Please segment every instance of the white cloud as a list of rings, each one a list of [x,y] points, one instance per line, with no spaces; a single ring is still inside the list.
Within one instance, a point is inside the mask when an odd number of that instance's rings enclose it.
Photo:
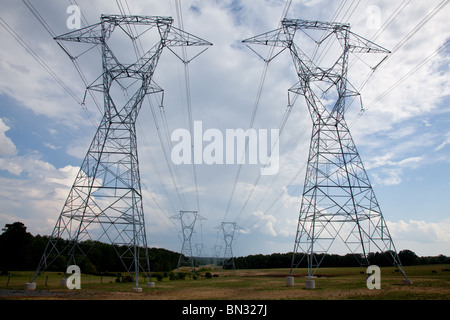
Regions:
[[[424,160],[424,157],[411,157],[402,160],[398,162],[398,166],[402,167],[406,167],[413,168],[418,166],[418,164]]]
[[[439,151],[443,149],[449,144],[450,144],[450,132],[449,132],[445,135],[445,139],[444,142],[442,142],[439,146],[435,148],[435,151]]]
[[[14,175],[20,176],[24,172],[31,175],[45,175],[45,173],[52,171],[55,169],[51,164],[40,159],[40,155],[37,153],[33,153],[25,156],[17,156],[6,158],[0,158],[0,168],[9,172]]]
[[[274,223],[278,220],[272,215],[267,215],[260,211],[256,212],[253,212],[252,215],[256,217],[257,221],[254,226],[255,229],[259,229],[264,233],[274,237],[278,235],[274,228]]]
[[[256,55],[239,42],[244,39],[277,28],[284,6],[284,1],[195,1],[182,1],[183,18],[186,31],[210,41],[215,45],[189,64],[193,120],[203,120],[207,128],[248,128],[264,64]],[[366,169],[372,169],[376,184],[397,185],[403,182],[405,171],[427,164],[426,146],[442,152],[450,142],[448,135],[436,142],[437,135],[423,134],[411,119],[425,120],[423,116],[440,112],[439,104],[443,95],[450,94],[450,78],[448,74],[448,58],[443,54],[421,69],[372,106],[351,129],[356,141],[364,147],[373,147],[374,157],[365,163]],[[83,159],[95,131],[85,129],[90,123],[80,107],[10,35],[0,28],[5,50],[0,51],[0,92],[19,101],[22,107],[74,128],[72,140],[53,142],[46,146],[51,149],[61,145],[71,155]],[[4,122],[0,123],[0,167],[17,177],[13,179],[1,178],[1,200],[8,199],[6,208],[1,208],[1,220],[26,217],[31,230],[49,229],[48,219],[56,219],[76,173],[76,167],[56,168],[37,154],[17,155],[21,148],[20,141],[12,141],[4,134],[10,129]],[[286,185],[304,165],[308,151],[310,118],[303,99],[299,97],[281,138],[281,163],[303,127],[307,128],[290,160],[277,177],[262,178],[237,223],[249,231],[248,237],[262,234],[272,240],[274,251],[278,239],[295,235],[300,199],[287,194]],[[138,138],[141,179],[151,189],[143,191],[146,197],[155,198],[162,207],[163,213],[150,199],[145,200],[147,220],[153,235],[173,225],[163,212],[174,216],[179,208],[176,192],[163,155],[153,119],[146,102],[142,108],[139,122],[142,128]],[[361,93],[365,107],[374,101],[450,37],[450,20],[442,11],[383,64],[376,71]],[[22,3],[6,7],[3,17],[16,31],[82,99],[84,87],[71,62]],[[287,104],[287,91],[297,80],[292,60],[286,52],[270,63],[254,126],[277,128]],[[202,215],[206,216],[204,231],[214,228],[223,218],[235,181],[237,166],[201,166],[197,171]],[[155,81],[165,89],[165,109],[170,129],[187,128],[187,111],[185,97],[183,64],[165,50],[155,73]],[[440,1],[410,3],[376,42],[391,49]],[[328,20],[340,4],[319,0],[293,1],[288,17],[312,20]],[[367,27],[367,3],[348,1],[343,7],[336,20],[351,23],[353,31],[368,38],[376,31]],[[247,198],[259,169],[245,167],[241,173],[227,218],[235,220]],[[66,32],[66,4],[52,1],[40,1],[34,6],[58,35]],[[176,16],[173,1],[134,1],[128,3],[134,14]],[[115,2],[77,0],[89,23],[97,22],[101,13],[120,13]],[[173,175],[181,177],[180,189],[189,209],[196,209],[195,189],[191,166],[180,166]],[[92,49],[92,61],[81,57],[79,62],[90,83],[99,75],[93,66],[100,65],[101,56]],[[401,3],[389,0],[381,0],[377,2],[383,23]],[[370,69],[350,68],[349,74],[357,89]],[[260,250],[263,243],[260,238],[252,238],[252,253]],[[347,115],[349,124],[359,109],[354,104]],[[87,108],[98,116],[96,108],[88,94]],[[304,170],[293,184],[302,185]],[[55,127],[48,132],[55,138],[60,129]],[[279,199],[268,213],[262,215],[279,195]],[[432,119],[426,119],[427,125],[438,130]],[[259,233],[250,224],[258,219]],[[152,154],[157,170],[153,166],[146,151]],[[165,247],[159,236],[153,242]],[[420,224],[407,223],[420,230]],[[405,239],[414,235],[404,231]],[[148,148],[143,143],[142,136],[147,140]],[[162,137],[166,132],[160,126]]]
[[[374,183],[378,185],[389,186],[398,185],[402,183],[401,174],[402,174],[400,169],[382,169],[380,173],[372,173],[372,175],[374,179]]]
[[[444,242],[450,242],[450,219],[446,219],[437,223],[433,222],[420,221],[412,219],[406,222],[400,219],[398,222],[388,222],[388,226],[393,237],[404,240],[405,239],[413,239],[416,241],[420,241],[431,242],[435,241]],[[412,238],[411,235],[415,235]]]
[[[45,235],[49,235],[58,217],[74,179],[78,171],[78,168],[70,166],[58,169],[47,163],[35,157],[29,156],[30,157],[18,158],[10,160],[17,163],[17,167],[11,171],[15,174],[26,172],[26,178],[8,178],[0,177],[0,199],[8,199],[2,202],[0,209],[0,225],[17,221],[25,222],[31,233],[35,234],[39,233]]]
[[[47,142],[44,142],[44,146],[48,148],[53,150],[57,150],[61,148],[59,147]]]
[[[415,252],[419,255],[436,255],[441,254],[450,255],[450,249],[449,245],[450,241],[450,218],[448,218],[438,222],[429,222],[422,220],[414,220],[410,219],[409,221],[400,220],[396,222],[388,221],[387,222],[388,227],[395,244],[398,250],[409,249]]]
[[[424,157],[412,157],[406,158],[402,160],[397,161],[391,160],[394,156],[391,152],[381,156],[375,157],[370,161],[367,161],[366,169],[372,170],[371,174],[374,178],[374,183],[387,186],[398,185],[402,182],[402,177],[404,169],[413,169],[418,167],[424,161]],[[376,173],[373,169],[378,169]]]
[[[440,108],[440,104],[445,96],[450,95],[450,89],[448,73],[448,56],[443,52],[428,63],[409,76],[406,80],[388,92],[399,80],[413,70],[437,49],[441,47],[450,36],[448,30],[444,32],[434,32],[440,29],[439,25],[447,25],[445,10],[442,10],[402,46],[389,57],[387,61],[378,68],[362,91],[363,105],[369,108],[354,126],[352,131],[357,140],[361,140],[365,143],[374,143],[385,145],[382,141],[373,141],[376,137],[373,133],[385,133],[384,137],[392,142],[388,146],[402,148],[405,144],[425,142],[421,140],[421,135],[416,124],[416,131],[411,125],[410,120],[429,114],[438,114],[446,112],[445,108]],[[415,2],[409,4],[376,41],[378,43],[389,49],[393,49],[418,23],[433,8],[437,6],[438,2],[423,3]],[[376,1],[380,7],[383,20],[387,18],[398,5],[391,1]],[[350,70],[349,75],[358,77],[358,72]],[[389,93],[381,99],[376,99],[385,93]],[[428,138],[428,144],[436,140]],[[357,108],[353,105],[354,113],[358,112]],[[355,27],[363,29],[363,24]],[[359,77],[363,77],[366,73],[361,73]],[[368,30],[366,35],[373,33]],[[352,120],[354,115],[347,118]],[[391,132],[392,136],[388,137]]]
[[[4,122],[2,118],[0,118],[0,157],[6,157],[13,156],[17,154],[17,150],[15,145],[12,140],[8,137],[7,137],[5,133],[10,129]]]

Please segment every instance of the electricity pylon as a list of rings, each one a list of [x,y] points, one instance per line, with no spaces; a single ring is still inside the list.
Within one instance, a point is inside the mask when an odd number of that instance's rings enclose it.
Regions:
[[[222,230],[225,245],[223,258],[222,265],[222,271],[228,268],[232,268],[235,272],[235,265],[232,247],[234,239],[235,231],[241,228],[234,222],[223,222],[215,228]]]
[[[104,115],[78,173],[48,242],[32,281],[56,259],[62,255],[66,256],[68,265],[79,264],[97,241],[106,241],[113,245],[124,267],[130,276],[134,277],[137,288],[140,269],[150,277],[150,268],[147,247],[136,137],[136,120],[146,95],[160,93],[164,91],[152,80],[155,70],[164,48],[194,46],[210,46],[210,43],[172,26],[173,19],[169,17],[102,15],[99,23],[56,37],[56,41],[68,41],[98,45],[102,54],[102,75],[87,89],[103,93]],[[122,38],[115,38],[131,40],[135,45],[140,36],[154,33],[152,47],[132,64],[121,62],[116,54],[123,53],[123,41],[114,53],[109,40],[114,32],[121,34]],[[115,89],[124,90],[127,101],[123,105]]]
[[[215,245],[213,248],[214,253],[213,254],[213,264],[217,266],[219,262],[220,258],[221,250],[222,250],[222,246],[219,245]]]
[[[197,213],[199,211],[180,211],[179,215],[172,216],[171,219],[176,219],[180,220],[182,230],[181,231],[183,238],[182,247],[177,267],[178,269],[183,266],[188,266],[192,268],[192,272],[195,273],[195,269],[193,253],[192,244],[192,237],[197,220],[205,220],[207,219]]]
[[[245,43],[272,46],[272,50],[279,49],[270,59],[287,49],[291,54],[299,81],[288,92],[304,96],[313,122],[312,133],[297,231],[291,267],[291,275],[303,259],[307,259],[309,282],[317,270],[323,258],[337,238],[340,238],[362,265],[369,265],[371,254],[379,251],[387,256],[393,265],[399,269],[407,281],[407,279],[368,177],[345,120],[344,115],[350,99],[358,95],[347,79],[349,54],[379,53],[390,54],[388,50],[350,31],[350,26],[346,24],[292,19],[284,19],[280,28],[243,41]],[[339,44],[339,54],[329,67],[318,66],[303,50],[311,39],[317,44],[333,37]],[[304,40],[300,45],[296,43],[296,33],[300,33]],[[314,33],[319,33],[323,38],[314,40]]]

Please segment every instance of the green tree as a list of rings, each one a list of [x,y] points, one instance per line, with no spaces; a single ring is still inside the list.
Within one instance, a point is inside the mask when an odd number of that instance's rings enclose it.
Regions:
[[[410,250],[403,250],[398,253],[398,255],[400,260],[402,264],[402,265],[409,266],[417,264],[419,260],[418,256],[413,252]]]
[[[31,255],[32,249],[33,236],[27,232],[25,225],[21,222],[15,222],[11,224],[6,224],[2,230],[3,232],[0,236],[0,247],[2,258],[0,261],[0,268],[2,271],[17,270],[25,270],[30,268],[33,260]]]

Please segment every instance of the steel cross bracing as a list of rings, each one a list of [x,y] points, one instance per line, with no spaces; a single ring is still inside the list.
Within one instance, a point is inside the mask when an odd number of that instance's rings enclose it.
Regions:
[[[207,219],[197,213],[199,211],[180,211],[179,215],[172,216],[171,219],[176,219],[180,220],[182,230],[181,230],[183,237],[182,247],[177,267],[178,269],[183,266],[187,266],[192,268],[193,273],[195,273],[195,269],[193,252],[192,247],[192,237],[197,220],[205,220]],[[203,244],[200,245],[203,246]]]
[[[104,100],[104,114],[97,131],[89,148],[51,235],[32,281],[56,259],[61,255],[66,255],[68,265],[79,264],[97,241],[112,243],[125,269],[138,285],[139,272],[143,270],[150,278],[150,268],[147,247],[136,137],[136,121],[145,96],[163,91],[153,80],[153,75],[160,57],[164,48],[190,46],[210,46],[210,43],[172,26],[173,19],[169,17],[158,17],[102,15],[99,23],[56,37],[56,41],[69,41],[93,44],[101,46],[103,74],[87,89],[102,92]],[[121,30],[133,41],[151,29],[156,30],[155,44],[132,64],[125,64],[119,61],[108,42],[114,31]],[[121,104],[114,91],[121,88],[126,91],[126,102]],[[143,28],[142,33],[137,35],[130,34],[130,25]]]
[[[224,252],[222,264],[222,270],[226,269],[231,268],[235,271],[235,265],[232,247],[236,230],[241,228],[234,222],[223,222],[215,228],[222,230],[223,234],[225,247]]]
[[[291,19],[283,19],[281,28],[243,41],[245,43],[272,46],[280,48],[270,59],[275,57],[285,50],[289,50],[293,60],[299,81],[289,90],[289,94],[304,95],[313,122],[312,133],[294,251],[291,268],[291,274],[306,257],[309,277],[313,276],[325,255],[337,238],[341,239],[362,265],[369,265],[371,254],[378,252],[385,253],[391,261],[406,277],[370,182],[347,125],[344,116],[349,98],[359,95],[347,80],[349,53],[389,53],[389,51],[364,38],[353,33],[347,24]],[[332,64],[326,68],[317,65],[301,50],[305,43],[298,44],[293,40],[297,32],[301,32],[309,36],[310,31],[320,31],[323,40],[317,40],[315,44],[334,36],[342,52]],[[335,90],[332,104],[321,97],[326,94]],[[320,93],[316,88],[323,88]]]
[[[222,248],[223,247],[219,245],[215,245],[213,248],[214,254],[213,263],[214,265],[218,265],[220,260],[220,256]]]

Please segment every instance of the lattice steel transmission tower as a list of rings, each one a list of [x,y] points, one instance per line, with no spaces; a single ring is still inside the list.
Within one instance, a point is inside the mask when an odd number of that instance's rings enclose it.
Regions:
[[[266,45],[278,50],[270,59],[287,49],[291,54],[299,81],[288,92],[304,96],[313,122],[312,133],[294,251],[291,268],[291,275],[303,259],[307,259],[309,281],[319,267],[322,260],[336,239],[340,238],[351,253],[357,258],[361,265],[369,265],[371,256],[376,252],[383,253],[400,270],[407,281],[407,279],[368,177],[344,117],[349,101],[359,94],[347,80],[349,54],[379,53],[389,54],[388,50],[350,31],[350,26],[346,24],[292,19],[283,19],[280,28],[243,41],[244,43]],[[315,46],[333,38],[337,45],[337,54],[327,66],[318,65],[304,52],[313,41]],[[296,42],[301,37],[301,43]]]
[[[218,245],[215,245],[213,248],[213,263],[214,265],[218,265],[219,261],[221,258],[221,254],[222,246]]]
[[[164,48],[195,46],[210,46],[210,43],[174,27],[172,17],[103,15],[99,23],[56,37],[56,41],[68,41],[99,46],[102,56],[102,75],[86,89],[99,92],[103,95],[104,107],[104,115],[78,173],[49,240],[32,281],[56,259],[61,255],[66,255],[68,265],[77,264],[83,259],[97,241],[112,243],[129,276],[134,277],[137,288],[140,270],[150,275],[150,267],[148,257],[136,137],[136,121],[144,99],[147,95],[159,93],[163,91],[152,79]],[[119,58],[125,53],[133,52],[133,46],[145,36],[151,42],[151,47],[133,63],[126,63]],[[131,41],[128,49],[124,45],[124,41]]]
[[[234,222],[223,222],[215,228],[222,230],[225,245],[223,258],[222,265],[222,270],[229,268],[235,269],[235,265],[232,247],[236,230],[238,230],[241,228]]]
[[[205,220],[207,219],[197,213],[199,211],[180,211],[179,215],[172,216],[171,219],[176,219],[180,220],[182,231],[181,232],[183,236],[182,248],[181,250],[177,268],[179,269],[180,267],[187,266],[192,268],[192,272],[195,273],[195,268],[193,252],[192,241],[192,235],[193,235],[196,223],[199,220]]]

